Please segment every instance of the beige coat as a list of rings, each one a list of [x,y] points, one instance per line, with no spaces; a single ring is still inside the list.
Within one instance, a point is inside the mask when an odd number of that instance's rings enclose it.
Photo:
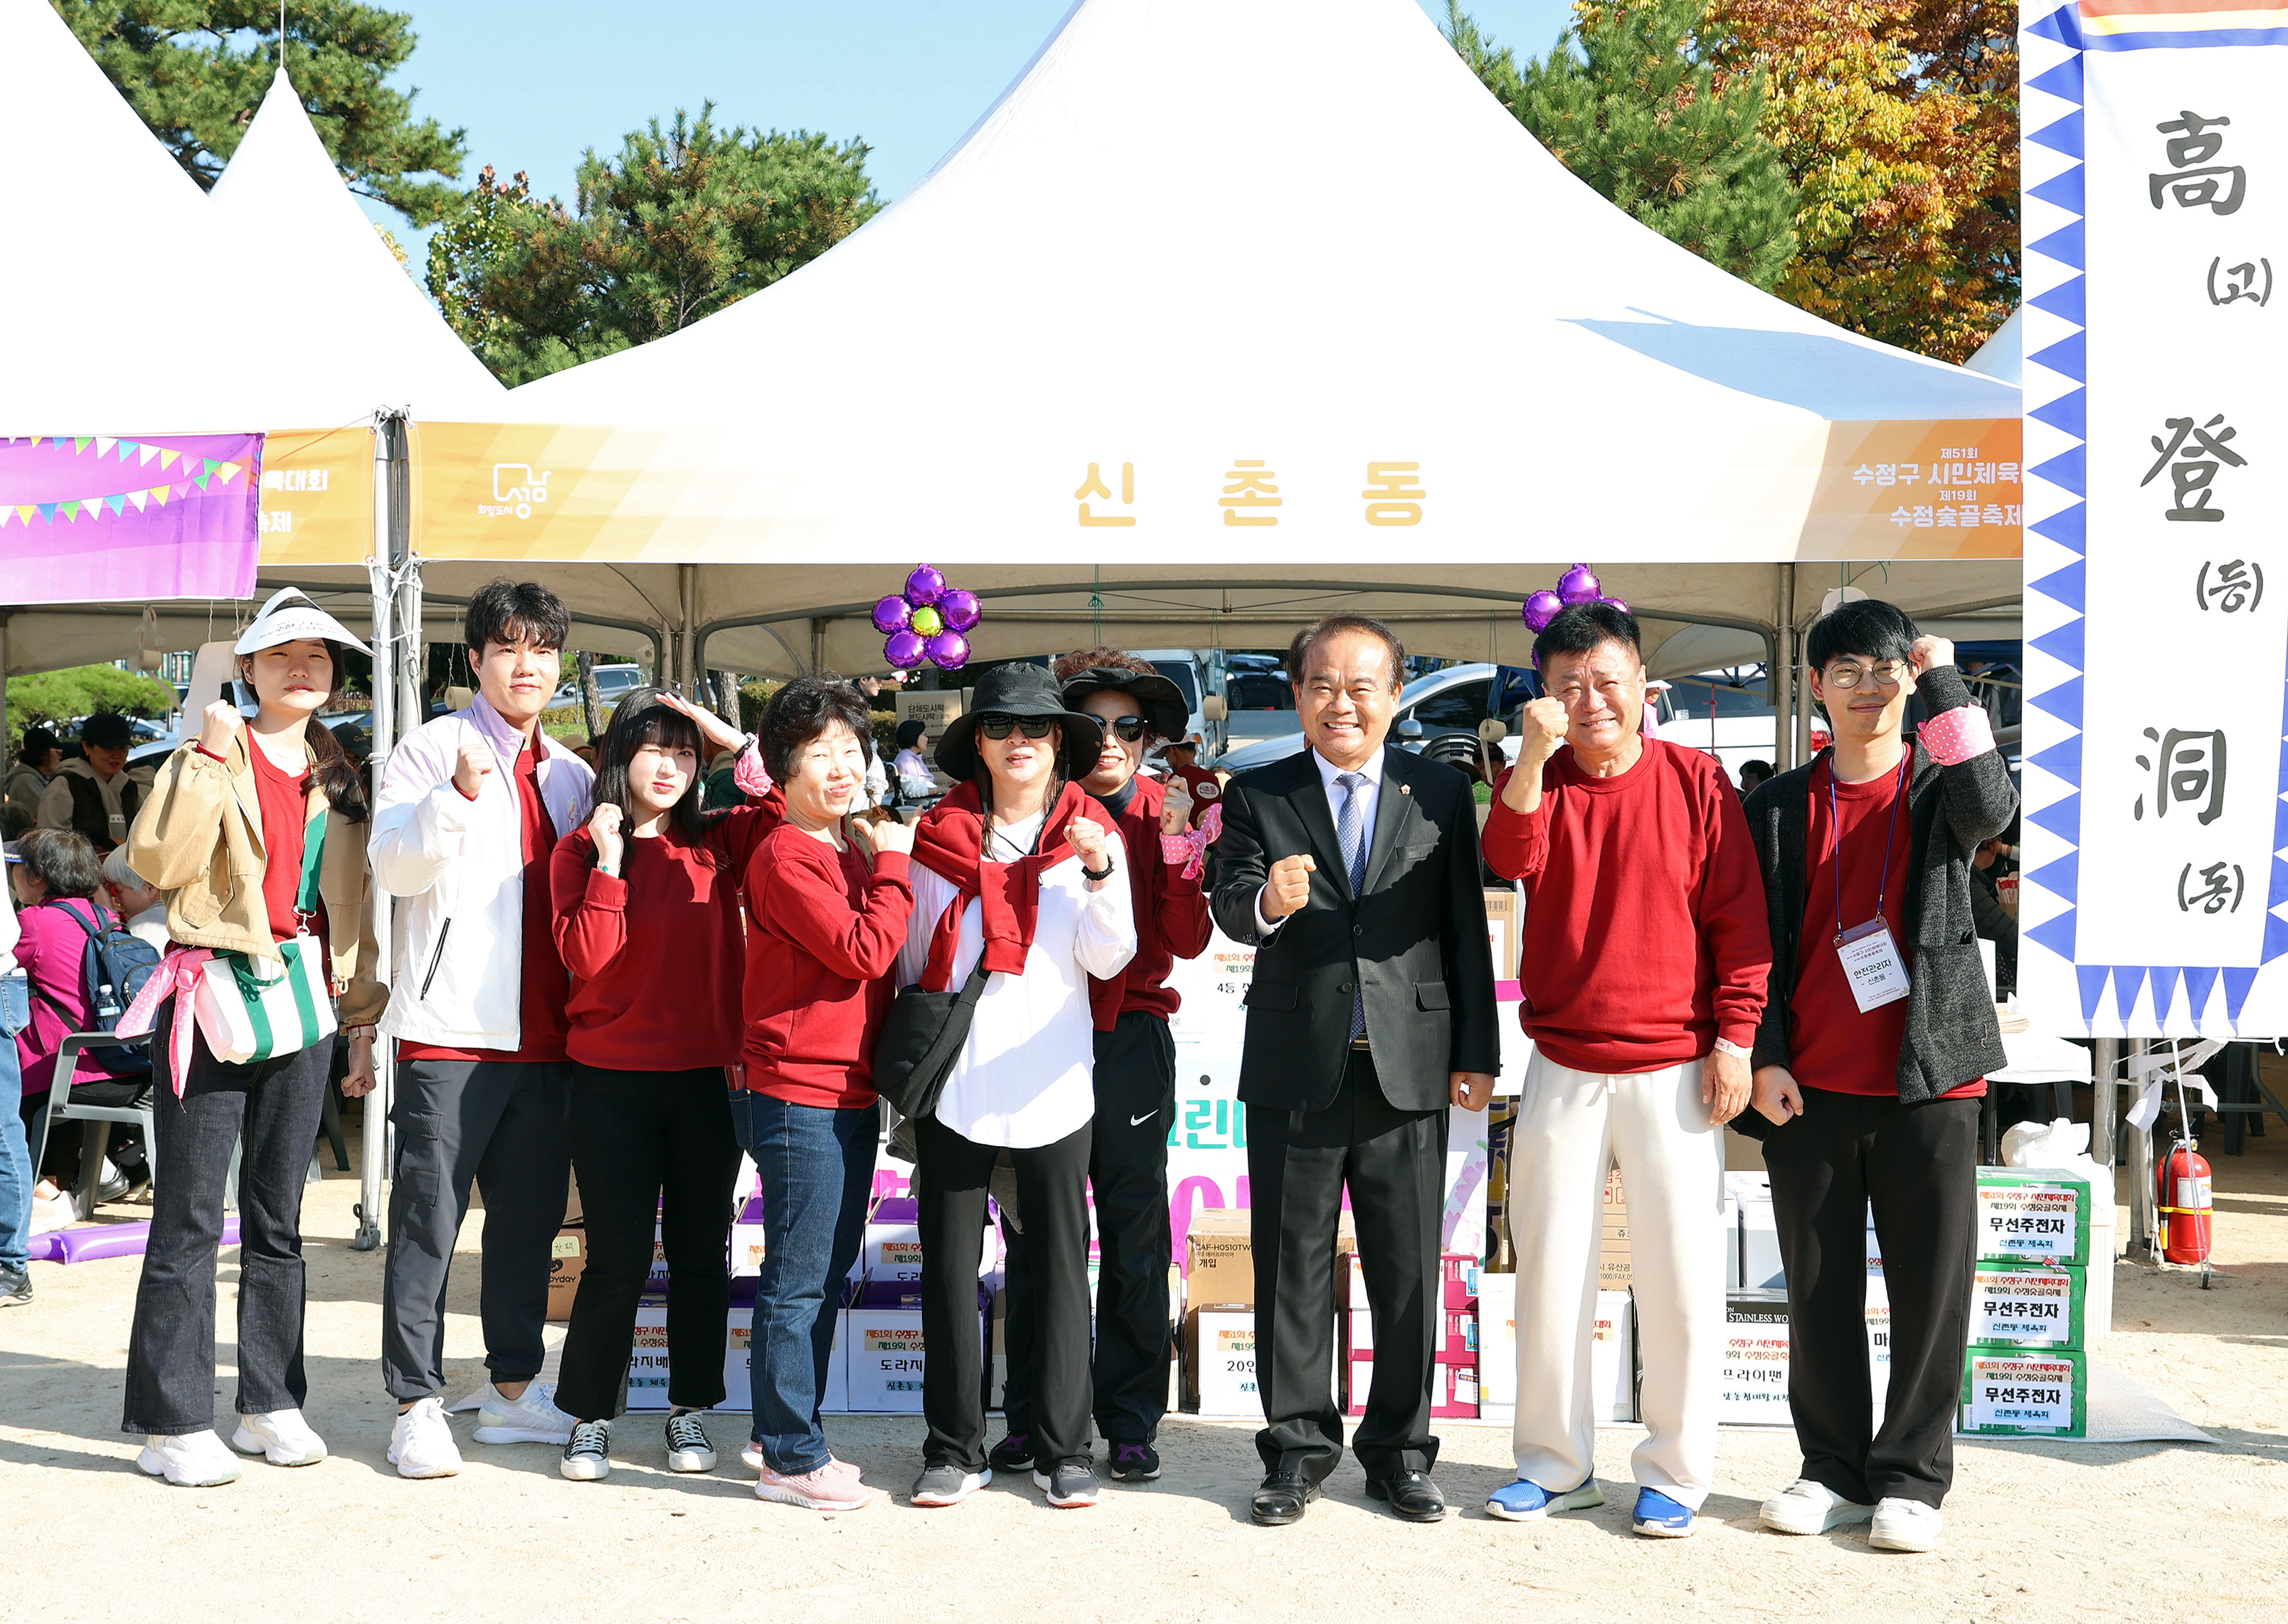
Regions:
[[[165,894],[169,934],[178,944],[278,958],[261,887],[266,869],[258,796],[245,733],[234,735],[226,764],[186,743],[167,758],[129,836],[128,856],[133,869]],[[332,811],[321,785],[313,781],[307,798],[309,820],[328,820],[318,886],[327,918],[333,989],[339,999],[338,1018],[344,1027],[370,1025],[387,1005],[388,989],[372,978],[377,954],[365,828]]]

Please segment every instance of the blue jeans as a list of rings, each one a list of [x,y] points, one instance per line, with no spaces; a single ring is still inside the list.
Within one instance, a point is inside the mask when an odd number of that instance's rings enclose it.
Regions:
[[[21,1113],[20,1062],[14,1037],[30,1023],[28,978],[20,971],[0,977],[0,1266],[21,1270],[27,1266],[34,1177]]]
[[[765,1248],[751,1333],[752,1433],[771,1471],[794,1477],[822,1468],[830,1459],[819,1417],[843,1279],[859,1254],[870,1201],[880,1120],[877,1107],[839,1109],[795,1105],[745,1089],[729,1094],[738,1139],[757,1164],[765,1208]]]

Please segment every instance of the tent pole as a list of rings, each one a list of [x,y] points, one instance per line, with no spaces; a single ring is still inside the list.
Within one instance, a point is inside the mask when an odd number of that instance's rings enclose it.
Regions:
[[[690,564],[679,565],[680,591],[681,622],[678,636],[678,678],[682,696],[695,702],[699,697],[696,630],[697,566]]]
[[[7,686],[11,663],[10,635],[9,625],[11,615],[8,611],[0,610],[0,772],[5,772],[5,742],[7,735]]]
[[[373,550],[367,561],[371,604],[371,646],[375,652],[371,685],[372,715],[369,796],[377,802],[386,765],[397,741],[395,696],[398,650],[393,622],[396,556],[391,519],[388,424],[385,419],[374,429]],[[382,1187],[385,1165],[385,1129],[393,1082],[393,1040],[380,1037],[375,1043],[375,1087],[362,1107],[359,1197],[352,1250],[374,1250],[381,1245]],[[376,889],[373,902],[377,955],[373,973],[385,986],[391,981],[393,937],[390,895]]]
[[[1768,684],[1774,710],[1776,768],[1783,772],[1799,764],[1791,720],[1795,708],[1796,642],[1794,606],[1796,567],[1792,563],[1778,566],[1778,625]]]

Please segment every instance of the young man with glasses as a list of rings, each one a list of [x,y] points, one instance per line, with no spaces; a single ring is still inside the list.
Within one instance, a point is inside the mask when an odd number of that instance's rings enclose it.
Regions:
[[[1089,1168],[1100,1251],[1092,1367],[1094,1422],[1108,1444],[1109,1475],[1122,1482],[1148,1481],[1161,1476],[1156,1430],[1165,1408],[1171,1343],[1168,1272],[1172,1260],[1166,1146],[1175,1107],[1175,1051],[1168,1021],[1180,1001],[1164,984],[1176,957],[1192,958],[1206,948],[1212,928],[1204,885],[1203,841],[1183,838],[1193,804],[1181,783],[1145,778],[1138,771],[1151,743],[1180,732],[1189,715],[1180,689],[1150,665],[1122,651],[1100,647],[1063,655],[1053,667],[1067,707],[1105,724],[1094,765],[1079,784],[1111,814],[1126,856],[1138,951],[1119,977],[1091,980],[1095,1111]],[[1006,1229],[1008,1258],[1006,1435],[989,1460],[995,1471],[1030,1465],[1036,1329],[1031,1279],[1021,1208]]]
[[[1812,763],[1765,783],[1745,805],[1764,873],[1774,952],[1769,995],[1755,1044],[1752,1108],[1734,1125],[1763,1141],[1791,1307],[1790,1398],[1803,1460],[1799,1479],[1760,1508],[1765,1528],[1806,1535],[1871,1520],[1871,1543],[1880,1549],[1927,1552],[1939,1541],[1966,1340],[1974,1243],[1975,1160],[1984,1075],[2005,1062],[1994,1004],[1974,938],[1970,867],[1978,847],[2010,824],[2018,801],[1984,710],[1973,701],[1946,639],[1922,635],[1894,605],[1863,598],[1842,605],[1811,627],[1806,654],[1812,692],[1828,712],[1835,742]],[[1891,1369],[1882,1422],[1874,1424],[1864,1312],[1863,1224],[1871,1204],[1891,1314]],[[1903,732],[1909,698],[1920,698],[1926,718],[1912,741]]]

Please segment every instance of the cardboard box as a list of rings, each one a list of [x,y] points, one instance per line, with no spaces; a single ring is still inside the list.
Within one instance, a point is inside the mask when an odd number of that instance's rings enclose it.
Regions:
[[[1593,1419],[1599,1422],[1633,1422],[1638,1417],[1637,1392],[1641,1370],[1632,1297],[1626,1293],[1599,1292],[1593,1319],[1590,1369]],[[1511,1353],[1512,1367],[1504,1386],[1511,1396],[1505,1401],[1513,1404],[1516,1382],[1513,1343]],[[1494,1388],[1494,1372],[1488,1365],[1486,1387]]]
[[[1375,1347],[1372,1316],[1365,1308],[1349,1308],[1340,1311],[1345,1328],[1344,1346],[1345,1357],[1371,1356]]]
[[[1783,1291],[1741,1291],[1727,1294],[1726,1332],[1718,1389],[1718,1419],[1720,1425],[1792,1426],[1787,1394],[1790,1331],[1786,1295]]]
[[[730,1228],[729,1243],[730,1272],[735,1279],[759,1277],[766,1248],[766,1234],[760,1197],[749,1199]]]
[[[669,1409],[668,1385],[669,1376],[665,1303],[653,1297],[640,1300],[635,1322],[633,1347],[628,1369],[625,1406],[630,1412],[655,1412]]]
[[[1432,1395],[1432,1417],[1442,1419],[1476,1419],[1479,1414],[1481,1388],[1476,1365],[1441,1364],[1434,1368]]]
[[[1345,1382],[1340,1397],[1346,1415],[1355,1418],[1363,1414],[1371,1381],[1373,1365],[1371,1353],[1348,1357],[1344,1362]],[[1434,1375],[1434,1399],[1439,1390]]]
[[[1969,1340],[1972,1346],[2081,1350],[2086,1321],[2086,1271],[2078,1267],[1982,1263],[1974,1269]]]
[[[919,1309],[860,1307],[846,1310],[842,1319],[848,1345],[846,1398],[850,1410],[856,1413],[918,1413],[922,1407],[922,1388],[926,1353]]]
[[[1478,1306],[1482,1419],[1488,1406],[1514,1406],[1516,1401],[1517,1369],[1515,1310],[1516,1275],[1488,1272],[1481,1274]]]
[[[1197,1412],[1204,1416],[1256,1417],[1262,1414],[1258,1381],[1254,1315],[1251,1309],[1210,1308],[1193,1311],[1187,1316],[1184,1356],[1189,1387]]]
[[[1514,886],[1484,888],[1484,899],[1496,981],[1513,981],[1517,980],[1521,939],[1519,930],[1519,897]]]
[[[586,1263],[584,1226],[568,1224],[554,1239],[552,1244],[546,1317],[549,1321],[568,1322]]]
[[[1980,1258],[2046,1262],[2070,1265],[2086,1265],[2090,1260],[2091,1194],[2087,1183],[2065,1172],[1982,1167],[1978,1171],[1976,1222]]]
[[[2087,1356],[2077,1351],[2006,1351],[1974,1349],[1966,1356],[1958,1430],[1963,1435],[2080,1437],[2086,1431]]]
[[[1186,1299],[1191,1304],[1252,1308],[1255,1302],[1250,1214],[1245,1210],[1204,1209],[1194,1213],[1187,1238]]]
[[[1482,1264],[1475,1256],[1447,1252],[1441,1257],[1442,1306],[1448,1311],[1471,1308],[1476,1301]]]
[[[1476,1362],[1479,1351],[1478,1314],[1474,1306],[1466,1310],[1448,1310],[1442,1316],[1442,1339],[1433,1356],[1440,1362]]]
[[[1774,1205],[1769,1199],[1747,1198],[1739,1201],[1739,1254],[1738,1276],[1741,1289],[1785,1290],[1785,1277],[1778,1240]]]
[[[1632,1283],[1629,1234],[1622,1177],[1617,1167],[1609,1169],[1604,1190],[1598,1282],[1600,1291],[1627,1292]]]

